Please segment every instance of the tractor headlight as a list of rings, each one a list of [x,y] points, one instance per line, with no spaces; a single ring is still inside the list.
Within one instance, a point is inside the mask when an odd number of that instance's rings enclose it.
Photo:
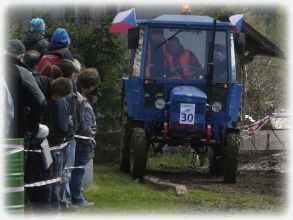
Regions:
[[[212,111],[215,112],[220,112],[222,108],[222,104],[219,102],[214,102],[212,105]]]
[[[165,103],[164,99],[160,98],[156,99],[155,103],[155,107],[158,109],[163,109],[165,107]]]

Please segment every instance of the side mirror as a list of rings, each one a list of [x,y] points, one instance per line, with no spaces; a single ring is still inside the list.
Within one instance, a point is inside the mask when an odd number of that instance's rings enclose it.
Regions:
[[[236,34],[235,37],[235,46],[236,52],[240,55],[244,55],[244,54],[246,50],[246,37],[245,33],[238,33],[240,34]]]
[[[134,28],[129,30],[128,31],[128,49],[134,49],[138,48],[139,42],[139,28]]]

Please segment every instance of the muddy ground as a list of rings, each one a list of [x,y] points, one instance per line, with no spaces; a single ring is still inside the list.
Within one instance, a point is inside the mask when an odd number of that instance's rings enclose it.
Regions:
[[[149,170],[146,172],[150,175],[163,179],[163,180],[186,185],[187,188],[200,189],[214,192],[225,193],[255,193],[273,196],[285,201],[288,190],[287,187],[288,180],[287,176],[288,174],[286,161],[287,153],[283,152],[269,155],[252,154],[240,154],[239,160],[237,182],[234,184],[224,184],[221,176],[209,176],[207,168],[195,167],[174,168],[170,167],[162,167],[162,169],[156,170]]]

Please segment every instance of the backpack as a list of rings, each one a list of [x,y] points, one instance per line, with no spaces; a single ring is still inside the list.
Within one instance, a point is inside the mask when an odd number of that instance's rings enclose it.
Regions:
[[[60,55],[43,55],[38,64],[37,65],[36,71],[39,72],[41,72],[46,65],[49,64],[53,65],[57,65],[62,58]]]

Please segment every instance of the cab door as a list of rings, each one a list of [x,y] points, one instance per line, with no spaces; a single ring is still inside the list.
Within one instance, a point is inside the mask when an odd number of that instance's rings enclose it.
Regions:
[[[143,86],[143,81],[144,81],[142,77],[143,73],[143,51],[144,39],[143,30],[140,30],[140,33],[138,46],[136,49],[132,49],[131,52],[132,62],[130,70],[129,75],[128,77],[124,77],[123,79],[125,95],[127,101],[128,115],[137,119],[142,118],[143,109],[144,101],[143,97],[144,99],[143,93],[144,95]]]

